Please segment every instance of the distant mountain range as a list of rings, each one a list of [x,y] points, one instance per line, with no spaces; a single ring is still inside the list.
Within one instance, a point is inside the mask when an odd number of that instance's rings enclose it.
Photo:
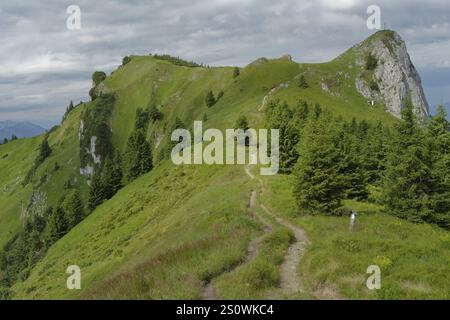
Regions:
[[[4,138],[10,139],[12,135],[16,135],[19,138],[31,137],[46,132],[44,128],[29,122],[23,121],[18,122],[14,121],[8,121],[0,121],[0,143],[3,142]]]

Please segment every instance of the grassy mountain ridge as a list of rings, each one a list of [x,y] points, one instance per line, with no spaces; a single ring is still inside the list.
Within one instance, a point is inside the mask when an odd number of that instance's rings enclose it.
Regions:
[[[168,160],[163,160],[154,170],[126,186],[117,194],[94,210],[88,217],[52,246],[43,258],[30,271],[30,277],[13,285],[14,298],[199,298],[204,284],[212,278],[220,277],[223,272],[230,271],[244,259],[248,241],[263,233],[263,227],[253,218],[247,207],[251,190],[259,187],[246,177],[243,166],[194,166],[176,167]],[[233,78],[233,67],[204,68],[179,66],[151,56],[132,56],[130,61],[107,77],[98,87],[98,91],[116,95],[110,122],[113,147],[123,152],[129,135],[133,129],[137,109],[155,105],[163,114],[163,119],[150,124],[147,136],[152,143],[155,159],[167,140],[172,126],[177,116],[189,128],[206,113],[208,119],[203,128],[232,128],[239,115],[246,115],[252,128],[263,127],[265,103],[272,99],[285,100],[294,106],[300,98],[312,105],[317,103],[348,120],[353,117],[373,123],[381,121],[390,125],[397,120],[384,110],[382,105],[369,106],[366,99],[355,90],[355,80],[365,69],[351,65],[357,53],[350,51],[329,62],[316,64],[301,64],[285,59],[259,59],[240,70],[240,76]],[[58,128],[50,133],[49,142],[53,152],[37,170],[31,183],[24,187],[20,183],[32,165],[42,138],[21,139],[0,147],[0,206],[0,245],[4,245],[20,228],[21,204],[27,203],[33,190],[45,192],[49,206],[57,203],[68,180],[78,187],[86,201],[88,188],[87,179],[80,174],[79,143],[80,120],[85,109],[93,107],[91,102],[76,107]],[[224,297],[262,297],[276,286],[279,275],[274,263],[255,266],[253,278],[244,278],[249,284],[248,292],[234,292],[223,286]],[[350,291],[348,286],[301,265],[315,287],[321,282],[335,285],[351,297],[375,297],[366,289]],[[82,291],[70,291],[65,287],[67,265],[78,264],[82,271]],[[448,237],[444,230],[435,230],[432,236],[442,255],[447,252]],[[414,289],[416,279],[408,275],[404,281],[414,283],[408,288],[398,289],[399,297],[427,295]],[[273,192],[271,202],[287,199],[286,203],[277,209],[281,213],[294,202],[282,193]],[[210,89],[216,96],[223,89],[224,95],[209,109],[205,103],[205,96]],[[292,217],[295,223],[307,225],[312,234],[324,224],[320,219],[305,222]],[[418,253],[405,246],[399,253],[414,261]],[[433,288],[430,280],[425,285],[431,296],[442,294],[441,287]],[[413,229],[408,223],[391,232],[408,232]],[[442,258],[432,262],[441,270],[448,260]],[[303,74],[309,88],[301,88],[298,84]],[[289,237],[280,236],[280,247],[289,243]],[[281,177],[275,177],[284,191],[288,188]],[[231,281],[241,278],[233,273],[225,278]],[[430,272],[430,265],[425,260],[422,271]],[[447,283],[446,274],[439,272],[437,277]],[[320,297],[311,288],[309,297]],[[320,250],[320,237],[313,237],[318,244]],[[267,238],[265,244],[269,246],[272,240]],[[333,229],[327,225],[328,230],[333,236]],[[365,272],[358,270],[358,278]],[[380,218],[380,224],[388,219]],[[259,280],[269,278],[268,283]]]

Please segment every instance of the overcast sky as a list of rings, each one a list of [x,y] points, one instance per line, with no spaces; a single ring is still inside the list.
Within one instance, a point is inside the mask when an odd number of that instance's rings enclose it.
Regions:
[[[367,12],[368,5],[375,4],[381,8],[381,18],[388,28],[396,30],[406,42],[411,57],[421,76],[430,106],[443,102],[450,105],[450,0],[398,0],[394,1],[320,0],[315,1],[285,0],[206,0],[106,1],[56,0],[26,1],[17,0],[0,3],[0,120],[28,120],[47,127],[58,123],[69,101],[86,100],[91,83],[90,78],[94,70],[112,71],[120,64],[123,56],[130,54],[166,53],[212,65],[245,65],[259,57],[278,57],[289,52],[297,62],[318,62],[330,60],[375,31],[366,28]],[[65,11],[69,5],[78,5],[81,10],[81,30],[68,30],[65,24],[69,14]]]

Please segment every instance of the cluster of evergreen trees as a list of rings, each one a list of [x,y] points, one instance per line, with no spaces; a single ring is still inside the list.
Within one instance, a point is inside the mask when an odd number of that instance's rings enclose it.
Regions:
[[[11,293],[9,288],[18,280],[22,281],[27,278],[32,267],[42,258],[49,247],[67,233],[85,217],[85,211],[79,190],[76,188],[69,188],[54,208],[48,207],[43,214],[38,214],[27,217],[24,221],[24,226],[22,230],[6,244],[0,254],[0,299],[9,299]]]
[[[13,133],[10,139],[11,140],[7,140],[9,139],[5,137],[3,140],[3,144],[5,144],[9,142],[10,141],[13,141],[18,139],[18,137],[14,134]],[[0,144],[2,144],[1,142],[0,140]]]
[[[402,112],[403,121],[396,125],[391,141],[386,163],[385,178],[383,184],[386,207],[394,215],[414,221],[423,221],[435,223],[450,230],[450,127],[444,107],[439,107],[436,115],[429,120],[424,129],[418,125],[410,103]]]
[[[316,105],[312,108],[306,103],[301,101],[292,109],[285,103],[271,101],[266,111],[267,127],[280,129],[280,170],[294,175],[294,194],[300,208],[305,212],[335,215],[342,214],[342,200],[348,198],[367,200],[369,196],[369,185],[380,189],[382,196],[377,199],[390,214],[416,222],[422,221],[434,223],[446,228],[450,228],[450,127],[443,108],[424,125],[420,125],[414,115],[412,105],[408,102],[402,112],[403,118],[390,130],[380,122],[375,125],[362,121],[347,122]]]
[[[137,110],[134,129],[129,137],[123,159],[118,151],[112,149],[108,121],[114,102],[114,95],[103,95],[93,103],[90,109],[85,111],[82,118],[85,125],[80,143],[80,150],[87,143],[92,135],[97,135],[104,144],[98,146],[97,150],[104,160],[99,164],[95,164],[95,170],[91,180],[86,205],[83,202],[80,190],[68,180],[64,185],[65,193],[53,208],[48,206],[45,200],[42,210],[31,210],[31,214],[25,215],[23,229],[13,238],[8,242],[0,253],[0,299],[7,299],[11,297],[10,287],[17,281],[26,279],[33,266],[42,258],[49,247],[66,234],[100,204],[114,195],[125,183],[129,183],[140,175],[151,170],[153,166],[150,143],[146,139],[146,134],[149,123],[154,122],[162,118],[162,113],[155,107]],[[39,153],[32,168],[32,172],[49,157],[52,151],[48,143],[48,133],[41,143]],[[82,165],[86,163],[88,157],[81,151],[80,158]],[[31,180],[33,174],[28,174],[27,182]],[[60,166],[55,163],[55,168]]]
[[[204,67],[204,65],[203,64],[199,64],[193,61],[190,61],[184,60],[179,57],[175,57],[168,54],[161,54],[163,55],[155,54],[151,55],[150,53],[150,56],[152,56],[157,59],[162,60],[168,61],[173,64],[179,66],[192,67],[190,68],[197,67]]]
[[[45,160],[47,158],[51,155],[52,150],[49,145],[48,140],[48,138],[49,134],[47,133],[44,137],[43,141],[41,143],[39,148],[39,152],[34,162],[32,167],[27,173],[21,185],[26,186],[32,179],[37,169]]]
[[[105,201],[113,197],[116,192],[123,187],[124,183],[129,183],[141,175],[150,171],[153,167],[153,163],[151,145],[146,139],[146,133],[150,120],[155,121],[161,117],[160,113],[151,108],[145,110],[138,108],[136,112],[136,116],[134,128],[128,139],[123,160],[118,150],[116,150],[113,157],[107,156],[104,162],[96,168],[91,180],[91,182],[88,199],[88,208],[92,210]]]
[[[122,159],[120,153],[116,151],[112,161],[109,155],[105,160],[102,166],[98,166],[95,170],[91,180],[88,198],[88,209],[92,211],[99,205],[113,196],[123,186],[122,181],[123,177],[122,166]]]
[[[62,118],[62,122],[64,122],[64,121],[72,111],[83,103],[81,100],[77,105],[74,105],[72,101],[71,100],[69,104],[66,108],[66,110]]]
[[[212,107],[213,106],[223,97],[224,93],[225,92],[221,90],[217,95],[217,97],[215,97],[213,92],[210,89],[207,94],[205,100],[205,102],[208,108]]]
[[[81,168],[91,164],[92,160],[92,156],[90,153],[92,137],[96,137],[95,153],[103,158],[112,157],[113,155],[113,147],[111,141],[111,136],[110,119],[115,102],[115,98],[114,94],[103,94],[90,104],[89,108],[85,108],[81,116],[81,121],[83,125],[80,129],[80,160]]]
[[[152,107],[146,110],[138,109],[136,115],[135,127],[128,140],[124,161],[118,151],[108,152],[106,157],[102,164],[97,166],[91,180],[86,209],[83,203],[80,191],[69,182],[64,185],[67,190],[55,207],[49,207],[43,215],[35,215],[27,218],[24,222],[24,228],[5,246],[0,254],[0,298],[8,298],[10,294],[9,287],[13,285],[15,281],[27,279],[30,270],[52,244],[62,237],[83,220],[85,216],[103,202],[113,196],[124,184],[132,181],[142,174],[152,170],[152,154],[150,144],[146,139],[146,133],[149,122],[161,118],[161,114],[156,116]],[[50,155],[51,151],[46,136],[41,145],[39,154],[35,162],[35,166],[39,165]]]

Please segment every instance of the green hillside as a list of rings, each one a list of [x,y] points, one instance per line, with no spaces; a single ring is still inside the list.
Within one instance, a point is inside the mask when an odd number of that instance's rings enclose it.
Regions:
[[[8,297],[16,299],[195,299],[204,298],[207,285],[212,283],[217,296],[224,299],[285,298],[449,298],[450,279],[446,271],[450,262],[450,238],[448,232],[435,226],[411,223],[385,214],[382,206],[362,201],[348,200],[361,214],[361,226],[356,233],[347,233],[347,220],[343,217],[300,216],[291,192],[290,176],[282,175],[259,180],[247,174],[245,165],[222,166],[218,165],[175,166],[167,157],[170,133],[178,120],[191,129],[194,120],[207,119],[203,128],[233,128],[239,116],[246,116],[251,128],[262,128],[265,124],[265,111],[269,101],[281,100],[294,107],[300,99],[312,106],[316,104],[347,121],[354,119],[375,125],[378,121],[389,127],[398,121],[379,105],[371,107],[355,88],[355,80],[365,68],[352,65],[357,53],[351,50],[332,61],[318,64],[301,64],[284,57],[277,59],[259,59],[241,69],[239,76],[233,77],[233,67],[197,67],[178,65],[154,56],[134,56],[95,87],[98,96],[114,94],[114,102],[106,121],[111,132],[111,147],[124,154],[127,148],[127,139],[134,129],[137,109],[155,108],[163,115],[159,121],[150,121],[146,135],[152,147],[154,169],[126,185],[113,197],[99,206],[45,252],[39,260],[29,265],[8,291]],[[48,140],[52,153],[36,169],[30,182],[24,185],[23,181],[32,167],[44,136],[13,141],[0,146],[0,247],[5,246],[22,228],[21,214],[33,193],[44,194],[46,206],[56,207],[67,190],[77,188],[85,205],[89,197],[88,178],[80,173],[80,155],[86,152],[83,144],[80,151],[80,125],[86,126],[86,110],[94,110],[96,102],[86,102],[71,110],[60,125],[49,133]],[[286,251],[296,240],[292,229],[286,222],[305,229],[311,241],[298,266],[303,291],[294,293],[284,290],[280,273]],[[365,288],[366,266],[381,260],[385,265],[387,286],[376,293]],[[80,265],[82,277],[82,290],[68,290],[66,286],[68,265]],[[205,98],[210,89],[216,96],[223,90],[223,95],[211,108],[206,105]],[[249,244],[256,239],[254,256],[250,259]],[[301,78],[307,80],[307,89],[298,85]],[[253,190],[257,195],[254,203],[251,199]],[[264,203],[272,212],[264,210]]]

